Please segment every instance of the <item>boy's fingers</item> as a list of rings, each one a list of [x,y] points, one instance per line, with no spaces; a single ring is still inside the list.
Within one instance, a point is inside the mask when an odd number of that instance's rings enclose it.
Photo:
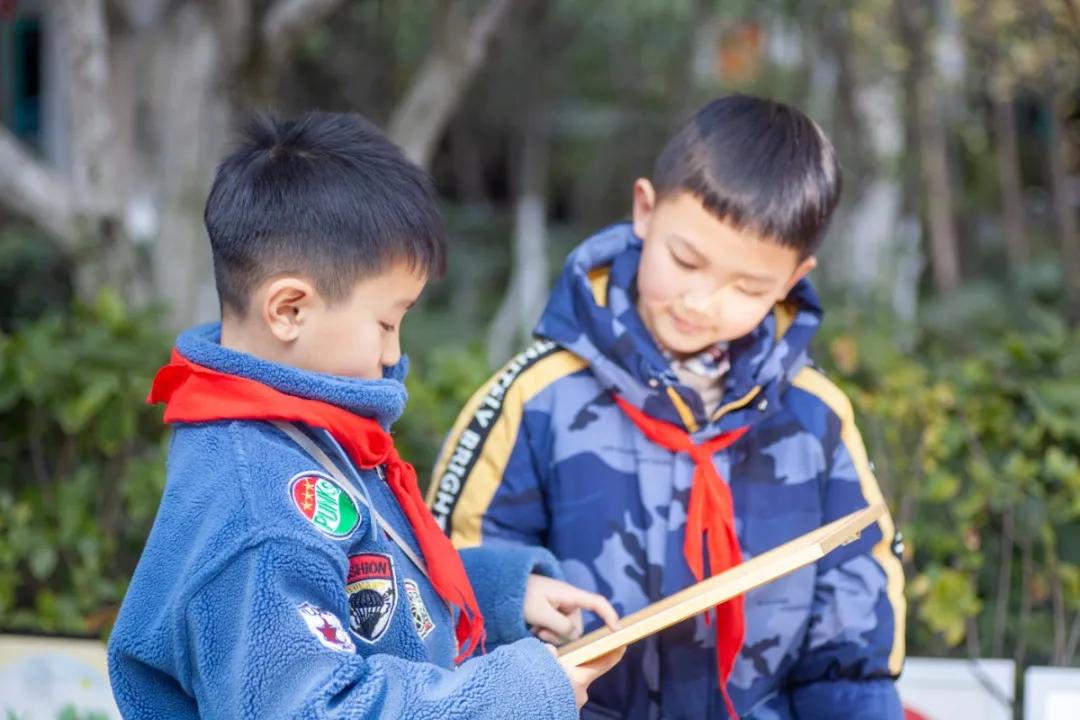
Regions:
[[[581,673],[586,684],[590,684],[597,678],[603,675],[613,668],[623,657],[627,648],[625,646],[612,651],[605,655],[583,664],[577,666],[577,670]]]
[[[600,595],[583,591],[579,591],[571,600],[572,604],[581,609],[589,610],[598,616],[606,625],[612,629],[617,629],[618,625],[619,617],[617,612],[607,599]]]
[[[571,637],[574,631],[575,627],[572,619],[563,614],[553,607],[545,604],[543,607],[538,609],[539,616],[532,619],[534,624],[538,626],[541,631],[547,630],[553,633],[561,639]]]
[[[539,629],[537,633],[537,637],[544,642],[549,644],[548,647],[551,647],[554,651],[554,646],[563,643],[564,639],[557,636],[549,630],[543,629]]]
[[[576,639],[582,636],[584,632],[584,619],[580,610],[576,610],[571,614],[571,618],[574,627],[573,634],[573,639]]]
[[[583,633],[584,628],[582,614],[578,610],[568,614],[559,612],[570,618],[572,625],[572,630],[566,635],[560,636],[542,627],[534,625],[531,629],[540,639],[553,643],[557,645],[570,641],[578,639]]]
[[[618,663],[626,653],[626,646],[623,646],[585,664],[579,667],[586,668],[595,673],[594,677],[598,677],[604,674]]]

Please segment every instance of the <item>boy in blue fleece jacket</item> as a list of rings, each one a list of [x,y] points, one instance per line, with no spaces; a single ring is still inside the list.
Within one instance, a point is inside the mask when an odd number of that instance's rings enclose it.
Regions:
[[[580,635],[582,607],[615,621],[614,611],[602,597],[567,586],[553,557],[541,548],[454,550],[422,502],[413,469],[396,454],[388,430],[404,409],[406,361],[399,348],[399,326],[429,277],[443,271],[443,225],[428,179],[375,129],[358,116],[311,113],[295,123],[255,117],[239,145],[219,167],[205,210],[223,321],[181,333],[169,364],[156,377],[149,400],[166,403],[165,420],[175,425],[162,504],[109,641],[109,667],[114,693],[125,718],[575,718],[590,682],[619,659],[618,653],[580,668],[564,667],[528,627],[551,639]]]
[[[699,580],[881,499],[847,398],[811,362],[808,351],[823,311],[806,277],[840,193],[840,171],[830,142],[813,122],[794,109],[762,99],[735,96],[716,100],[703,108],[666,144],[651,176],[633,186],[633,223],[615,225],[587,240],[571,254],[535,331],[539,340],[478,391],[452,429],[435,472],[428,503],[458,547],[545,547],[556,554],[570,583],[605,594],[622,614],[634,612]],[[722,718],[737,715],[765,720],[849,718],[900,720],[902,713],[894,683],[903,662],[905,612],[898,536],[887,516],[852,545],[720,608],[711,627],[699,616],[634,645],[620,665],[593,685],[583,718]]]

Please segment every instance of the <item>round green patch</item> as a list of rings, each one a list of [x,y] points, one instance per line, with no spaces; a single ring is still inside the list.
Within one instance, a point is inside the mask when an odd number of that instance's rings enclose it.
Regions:
[[[293,504],[302,515],[325,535],[335,539],[346,538],[354,532],[359,524],[360,518],[357,506],[347,491],[330,478],[320,473],[306,472],[295,476],[290,484],[290,494]]]

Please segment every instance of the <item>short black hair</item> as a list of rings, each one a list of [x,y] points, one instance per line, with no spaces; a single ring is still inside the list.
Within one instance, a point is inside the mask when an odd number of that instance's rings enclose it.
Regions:
[[[215,278],[222,309],[245,315],[252,290],[263,280],[278,273],[293,272],[308,275],[331,304],[347,298],[357,282],[402,261],[430,278],[443,275],[445,264],[445,229],[430,179],[370,122],[355,114],[310,112],[295,120],[282,120],[266,113],[255,113],[242,128],[236,146],[220,164],[203,215],[212,248]]]
[[[670,139],[655,163],[653,182],[659,200],[685,190],[698,198],[712,215],[740,230],[747,229],[767,239],[797,250],[802,258],[811,255],[819,246],[841,193],[842,175],[832,144],[821,129],[803,113],[782,103],[744,95],[731,95],[711,101],[701,109]]]

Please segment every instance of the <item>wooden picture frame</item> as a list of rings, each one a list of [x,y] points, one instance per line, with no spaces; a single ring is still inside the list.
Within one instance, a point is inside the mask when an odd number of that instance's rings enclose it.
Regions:
[[[833,550],[857,539],[862,531],[883,515],[885,507],[879,503],[850,514],[755,557],[727,571],[696,584],[623,618],[618,629],[601,628],[559,648],[558,655],[574,666],[587,663],[623,646],[631,644],[757,587],[763,585],[820,559]]]

